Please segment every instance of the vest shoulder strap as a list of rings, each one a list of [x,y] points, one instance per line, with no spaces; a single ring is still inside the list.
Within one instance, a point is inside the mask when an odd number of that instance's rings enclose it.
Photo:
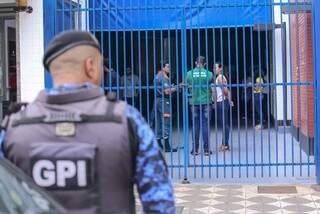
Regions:
[[[115,114],[115,110],[119,107],[116,106],[120,104],[115,98],[111,101],[110,97],[107,97],[107,105],[105,114],[79,114],[71,112],[59,112],[49,113],[46,115],[42,115],[34,117],[29,117],[21,113],[21,118],[17,119],[12,122],[12,126],[15,127],[21,125],[26,125],[37,124],[41,123],[48,124],[64,122],[83,123],[100,123],[107,122],[122,123],[122,116],[120,112],[116,113]]]

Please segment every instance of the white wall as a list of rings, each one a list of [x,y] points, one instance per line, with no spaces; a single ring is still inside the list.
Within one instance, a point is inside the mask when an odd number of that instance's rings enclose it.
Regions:
[[[20,65],[20,78],[21,101],[26,102],[33,101],[39,91],[44,88],[44,70],[42,64],[42,59],[44,50],[43,25],[43,0],[29,0],[29,5],[33,7],[33,12],[30,14],[23,12],[18,14],[19,28],[17,33],[19,33],[18,40],[19,44],[18,45],[20,51],[18,60]]]
[[[33,13],[29,14],[24,12],[19,13],[19,23],[18,38],[19,42],[18,46],[20,50],[18,61],[20,72],[21,94],[21,101],[26,102],[31,102],[37,95],[39,91],[45,87],[44,74],[44,69],[42,63],[42,59],[44,51],[44,38],[43,19],[43,0],[29,0],[29,5],[33,7]],[[87,25],[86,20],[88,20],[88,14],[81,12],[81,27],[84,31]],[[88,4],[87,0],[81,0],[79,1],[83,8]],[[78,3],[78,0],[73,0],[74,2]]]
[[[288,83],[292,82],[290,72],[290,41],[289,34],[290,36],[289,27],[289,19],[287,14],[281,14],[281,10],[280,5],[274,5],[274,23],[277,24],[286,23],[286,30],[279,28],[275,28],[274,59],[274,80],[278,83],[284,83],[285,79],[286,74],[286,82]],[[286,87],[287,91],[287,108],[285,108],[284,103],[284,99],[283,86],[277,86],[273,92],[275,96],[274,99],[274,109],[273,113],[275,117],[275,111],[277,111],[277,120],[284,120],[285,112],[287,113],[287,120],[292,120],[292,110],[291,99],[292,101],[291,92],[291,86]],[[282,38],[286,34],[286,50],[283,49]],[[281,0],[275,0],[274,3],[279,3]],[[282,4],[288,1],[286,0],[282,0]],[[285,60],[286,60],[286,68],[284,66]],[[286,55],[286,59],[283,58],[284,55]],[[282,69],[286,69],[284,73]]]

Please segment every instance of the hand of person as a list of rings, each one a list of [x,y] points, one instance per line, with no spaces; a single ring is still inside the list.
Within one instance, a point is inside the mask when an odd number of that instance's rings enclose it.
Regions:
[[[233,107],[234,107],[234,102],[232,101],[230,101],[230,106]]]
[[[179,88],[182,88],[186,85],[184,83],[179,83]]]

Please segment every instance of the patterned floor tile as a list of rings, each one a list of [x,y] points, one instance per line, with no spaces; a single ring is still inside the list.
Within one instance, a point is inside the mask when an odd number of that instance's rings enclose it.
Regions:
[[[178,206],[183,207],[182,214],[265,214],[292,214],[296,213],[300,214],[304,213],[309,214],[320,214],[319,209],[320,211],[320,192],[313,190],[311,185],[297,185],[298,194],[258,194],[257,189],[257,185],[200,185],[188,184],[190,185],[179,185],[175,186],[176,204]],[[141,211],[141,205],[137,199],[137,203]]]

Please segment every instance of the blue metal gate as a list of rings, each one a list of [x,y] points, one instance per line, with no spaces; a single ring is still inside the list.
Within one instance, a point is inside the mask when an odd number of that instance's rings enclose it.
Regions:
[[[45,47],[54,35],[62,31],[71,29],[92,31],[100,41],[105,67],[103,88],[107,91],[116,91],[118,98],[126,101],[140,110],[154,130],[165,155],[172,177],[178,179],[211,178],[254,178],[315,177],[316,132],[318,128],[316,123],[317,105],[316,74],[313,61],[315,54],[315,23],[314,2],[309,0],[300,1],[270,0],[182,0],[175,1],[160,0],[54,0],[44,2]],[[52,87],[50,76],[46,73],[46,87]]]

